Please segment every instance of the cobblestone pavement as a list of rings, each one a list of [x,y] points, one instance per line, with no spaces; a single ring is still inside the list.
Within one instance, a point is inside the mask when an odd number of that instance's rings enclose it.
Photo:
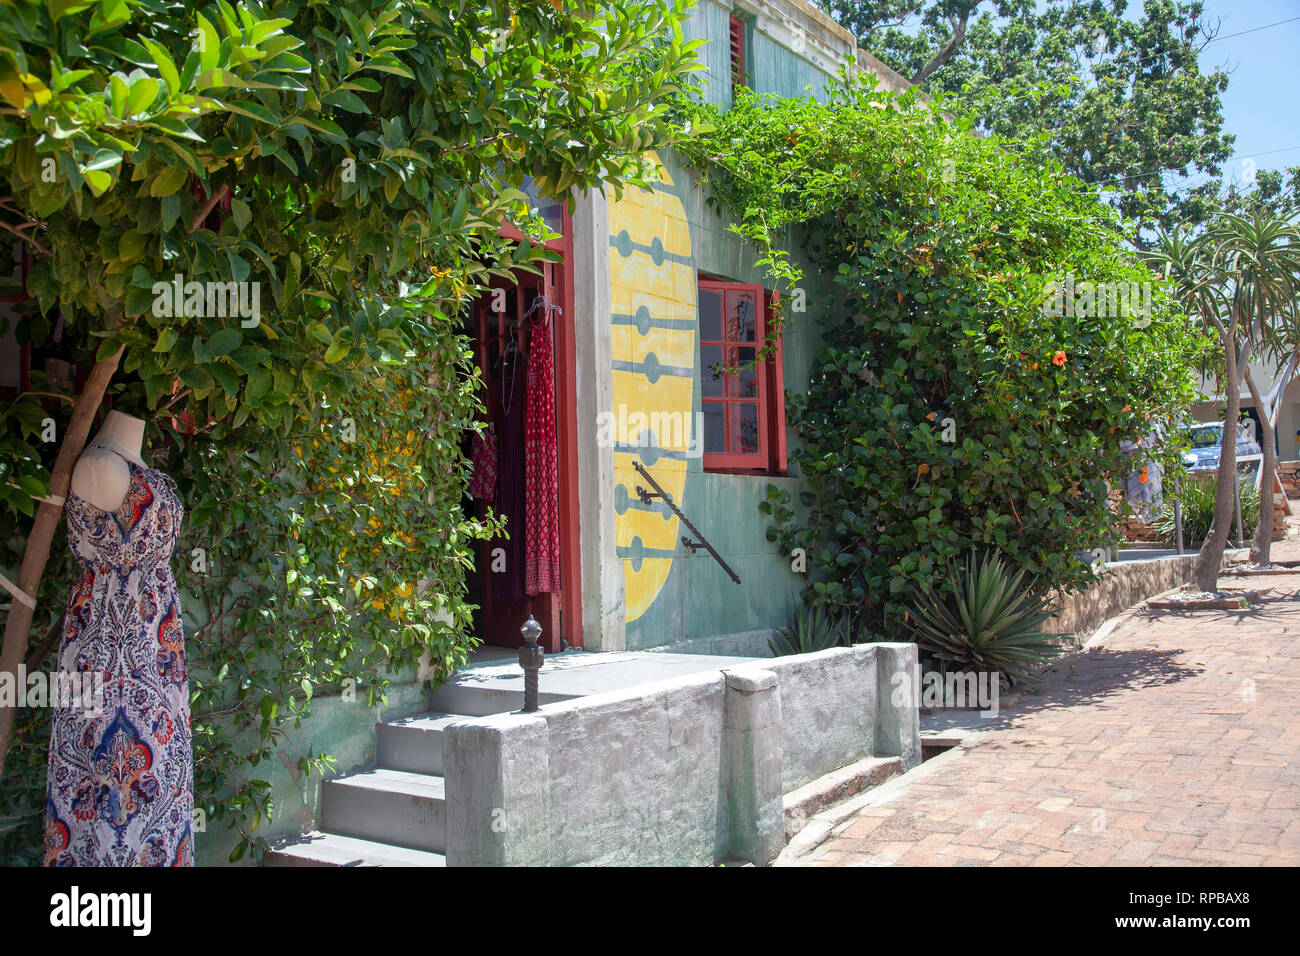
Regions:
[[[817,850],[797,861],[805,865],[1300,865],[1300,576],[1222,577],[1219,585],[1272,589],[1257,605],[1241,610],[1178,613],[1131,611],[1098,648],[1063,659],[1048,676],[1041,695],[1021,697],[1018,705],[990,721],[968,750],[943,754],[941,766],[853,813]],[[1300,556],[1300,547],[1290,540],[1275,550],[1274,560]]]

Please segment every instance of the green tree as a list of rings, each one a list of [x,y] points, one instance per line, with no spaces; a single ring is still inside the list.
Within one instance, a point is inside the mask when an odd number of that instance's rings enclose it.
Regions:
[[[1230,157],[1233,137],[1224,132],[1220,98],[1229,78],[1221,71],[1202,73],[1198,55],[1218,31],[1205,14],[1203,3],[1147,0],[1139,16],[1126,16],[1126,0],[1063,0],[1046,4],[1023,0],[822,0],[829,13],[858,36],[864,48],[932,94],[948,97],[952,108],[969,113],[980,128],[999,135],[1029,163],[1038,163],[1044,153],[1057,159],[1074,177],[1096,186],[1129,223],[1129,239],[1143,247],[1153,229],[1203,221],[1210,212],[1221,181],[1220,165]],[[1197,176],[1195,184],[1170,186],[1165,179],[1170,174]]]
[[[1166,270],[1182,303],[1218,339],[1221,386],[1227,402],[1213,523],[1198,555],[1195,571],[1197,586],[1204,591],[1214,591],[1233,516],[1236,473],[1236,423],[1239,417],[1241,385],[1245,382],[1261,413],[1264,490],[1252,557],[1259,562],[1268,562],[1273,528],[1271,481],[1276,467],[1272,419],[1250,374],[1249,361],[1254,354],[1289,363],[1299,340],[1300,248],[1295,244],[1300,235],[1292,222],[1261,209],[1250,217],[1230,213],[1219,216],[1195,237],[1179,233],[1163,235],[1151,261]]]
[[[827,303],[820,323],[825,349],[817,356],[806,394],[787,396],[787,409],[803,443],[789,456],[809,485],[801,502],[772,487],[762,509],[774,518],[771,539],[807,551],[809,601],[838,613],[851,612],[872,632],[889,633],[903,624],[912,592],[933,582],[948,561],[976,549],[999,551],[1047,588],[1077,588],[1092,582],[1092,571],[1076,554],[1112,542],[1117,534],[1107,486],[1132,470],[1121,441],[1173,423],[1195,396],[1189,367],[1202,348],[1193,325],[1130,250],[1112,211],[1058,165],[1026,167],[995,138],[977,138],[911,93],[895,98],[854,79],[831,91],[827,103],[741,96],[729,112],[696,117],[693,128],[710,130],[685,149],[708,172],[716,200],[754,243],[782,293],[802,282],[802,272],[773,242],[793,230],[818,273],[834,276],[844,302]],[[1099,289],[1146,289],[1150,305],[1055,307],[1055,294],[1072,276]]]
[[[416,405],[428,413],[415,495],[433,496],[425,545],[442,542],[429,573],[441,586],[466,562],[465,541],[485,532],[460,516],[458,428],[474,424],[475,389],[457,384],[468,368],[459,307],[488,277],[541,262],[544,225],[530,213],[525,177],[546,197],[640,178],[644,152],[663,142],[660,101],[694,65],[679,28],[686,0],[416,2],[364,0],[344,4],[62,0],[0,6],[0,216],[36,255],[27,286],[37,305],[18,326],[20,341],[42,344],[57,308],[78,344],[88,344],[88,378],[77,396],[22,395],[5,409],[1,490],[6,539],[25,540],[17,583],[45,609],[61,603],[70,581],[43,577],[61,510],[36,498],[66,495],[72,469],[106,390],[150,420],[152,444],[174,451],[190,510],[189,531],[210,546],[235,530],[257,542],[259,507],[293,515],[283,494],[321,484],[326,458],[353,484],[384,470],[334,441],[305,468],[276,470],[285,439],[335,433],[342,409],[360,409],[357,422],[383,428],[380,404],[425,388],[445,401]],[[291,688],[339,670],[335,647],[346,656],[358,603],[378,576],[332,569],[356,594],[336,608],[300,580],[301,555],[275,529],[269,546],[283,557],[245,585],[279,581],[265,621],[294,654],[270,667],[266,643],[241,651],[229,674],[196,680],[197,706],[248,714],[263,744],[302,709]],[[444,670],[462,660],[468,608],[450,584],[441,606],[454,628],[433,619],[438,601],[407,594],[396,639],[370,632],[399,666],[430,649]],[[354,493],[338,488],[334,526],[310,530],[311,562],[335,563],[372,516],[384,541],[406,531],[398,506]],[[159,309],[159,286],[179,275],[184,282],[258,284],[262,312],[253,316]],[[0,670],[13,673],[28,650],[32,610],[17,601],[7,617]],[[257,616],[219,606],[214,613],[248,637]],[[245,791],[227,802],[256,821],[270,808]],[[9,748],[14,709],[0,708],[0,771]],[[522,223],[535,241],[514,244],[499,231],[505,221]],[[56,449],[38,440],[40,422],[53,414],[59,423]],[[200,426],[196,438],[177,431],[176,415]],[[213,757],[225,769],[242,762],[228,749]]]

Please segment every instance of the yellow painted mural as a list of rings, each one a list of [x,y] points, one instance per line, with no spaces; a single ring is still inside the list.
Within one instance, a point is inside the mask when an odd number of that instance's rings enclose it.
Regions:
[[[624,566],[626,621],[634,621],[650,607],[668,579],[679,534],[679,519],[659,503],[642,506],[635,489],[645,483],[632,466],[638,459],[680,506],[683,498],[688,451],[699,439],[693,433],[693,384],[698,357],[696,284],[688,221],[670,174],[660,166],[660,180],[653,192],[629,187],[620,200],[610,196],[609,208],[613,383],[616,495],[616,544]]]

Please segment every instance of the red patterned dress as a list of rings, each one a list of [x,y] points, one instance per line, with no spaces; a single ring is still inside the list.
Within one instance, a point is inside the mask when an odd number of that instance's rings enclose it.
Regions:
[[[193,766],[185,650],[178,595],[170,565],[184,511],[171,479],[159,471],[128,461],[131,475],[127,496],[116,514],[104,512],[72,493],[65,506],[69,540],[81,571],[67,608],[57,671],[103,689],[92,705],[56,706],[53,711],[48,766],[44,863],[48,866],[192,866]]]
[[[551,315],[558,307],[543,305],[532,320],[530,335],[527,386],[525,457],[526,473],[526,534],[525,592],[529,595],[560,592],[560,576],[558,505],[558,471],[554,390],[554,360]]]

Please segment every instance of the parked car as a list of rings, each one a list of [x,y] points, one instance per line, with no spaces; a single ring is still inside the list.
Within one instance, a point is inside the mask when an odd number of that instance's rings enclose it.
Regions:
[[[1192,448],[1183,456],[1183,463],[1189,471],[1205,471],[1218,468],[1220,462],[1224,422],[1219,422],[1193,424],[1185,426]],[[1250,456],[1262,456],[1262,448],[1258,442],[1244,439],[1239,430],[1236,451],[1238,463],[1244,459],[1250,460]]]

